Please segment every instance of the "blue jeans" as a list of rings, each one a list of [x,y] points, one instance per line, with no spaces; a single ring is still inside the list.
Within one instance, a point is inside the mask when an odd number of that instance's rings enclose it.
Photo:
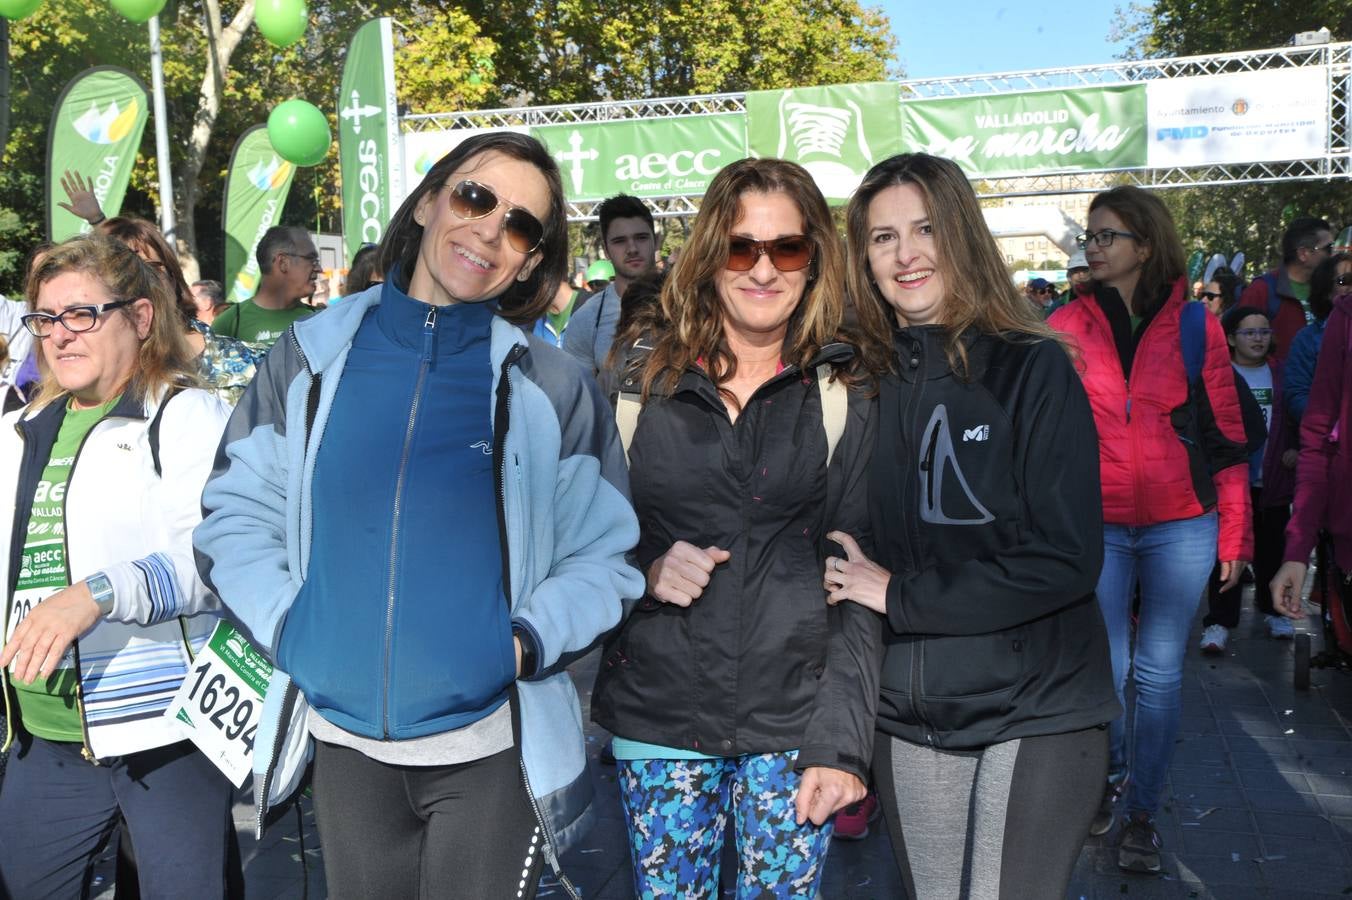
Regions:
[[[1180,724],[1183,664],[1191,626],[1217,556],[1218,520],[1214,511],[1195,518],[1144,526],[1104,525],[1104,562],[1096,590],[1108,634],[1114,682],[1119,700],[1127,710],[1124,694],[1129,670],[1133,674],[1136,691],[1131,752],[1127,752],[1126,713],[1111,724],[1110,780],[1117,782],[1131,774],[1123,805],[1126,812],[1156,813]],[[1132,600],[1139,580],[1141,601],[1133,655],[1131,617]]]

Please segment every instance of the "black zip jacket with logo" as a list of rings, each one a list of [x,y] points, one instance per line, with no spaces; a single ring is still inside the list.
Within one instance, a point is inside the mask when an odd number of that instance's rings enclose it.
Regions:
[[[593,719],[620,737],[719,756],[799,750],[795,767],[826,766],[867,778],[873,738],[882,618],[855,603],[828,607],[823,586],[825,556],[842,552],[824,536],[837,528],[854,534],[868,548],[867,460],[874,443],[874,407],[869,397],[850,389],[845,427],[829,465],[816,372],[791,366],[757,389],[733,423],[715,386],[703,372],[687,371],[669,397],[653,396],[643,405],[630,448],[630,487],[641,530],[635,562],[644,572],[678,540],[729,550],[731,559],[716,567],[702,595],[688,609],[642,598],[607,640],[592,700]],[[848,347],[829,344],[815,363],[850,357]]]
[[[965,339],[970,364],[965,379],[952,372],[945,353],[947,333],[936,325],[894,332],[897,371],[882,381],[877,442],[871,468],[870,514],[877,561],[890,571],[878,729],[904,740],[950,749],[972,749],[1015,738],[1072,731],[1105,723],[1118,716],[1105,628],[1094,592],[1104,556],[1097,436],[1087,396],[1066,352],[1054,342],[1029,338],[1013,342],[989,335]]]

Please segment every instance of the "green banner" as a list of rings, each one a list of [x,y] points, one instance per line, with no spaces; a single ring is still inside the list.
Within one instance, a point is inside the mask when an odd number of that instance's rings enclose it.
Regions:
[[[88,223],[59,206],[68,197],[61,185],[61,176],[67,170],[78,173],[94,183],[93,190],[105,215],[110,217],[119,214],[149,113],[149,98],[145,86],[131,73],[112,67],[95,67],[77,76],[68,83],[55,107],[49,129],[47,187],[47,232],[51,240],[60,241],[89,230]]]
[[[658,197],[702,194],[718,169],[747,155],[745,117],[738,113],[535,127],[530,133],[548,147],[560,165],[565,192],[571,201],[598,200],[621,193],[642,197]]]
[[[402,155],[400,151],[393,59],[392,19],[380,18],[368,22],[358,29],[349,44],[338,101],[344,243],[348,262],[363,243],[379,243],[392,214],[392,199],[400,194]]]
[[[908,150],[926,152],[954,159],[971,176],[988,177],[1062,171],[1144,168],[1147,160],[1146,93],[1144,84],[1117,87],[1059,90],[968,98],[910,101],[903,104],[904,142]]]
[[[901,150],[901,118],[898,89],[895,84],[865,83],[775,91],[748,92],[746,102],[749,151],[753,156],[785,158],[805,166],[827,199],[847,200],[871,166]]]
[[[225,281],[228,301],[238,302],[253,296],[257,289],[259,273],[255,250],[263,234],[279,221],[295,172],[295,165],[283,160],[275,153],[267,134],[266,126],[258,125],[248,130],[235,144],[226,180],[223,219],[225,239]]]

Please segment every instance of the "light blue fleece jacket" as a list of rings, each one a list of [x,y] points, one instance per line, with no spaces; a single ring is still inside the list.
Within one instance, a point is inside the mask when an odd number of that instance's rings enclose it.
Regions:
[[[640,532],[630,501],[623,453],[610,410],[591,377],[566,355],[495,316],[491,331],[493,452],[498,480],[505,578],[513,623],[529,632],[538,647],[538,674],[517,684],[521,725],[520,746],[527,783],[548,841],[545,856],[557,870],[557,857],[591,825],[591,795],[578,697],[565,667],[619,621],[622,601],[643,594],[643,576],[625,560]],[[232,415],[203,495],[204,519],[194,534],[199,570],[258,648],[272,656],[285,617],[306,577],[313,523],[310,487],[316,455],[351,342],[367,310],[381,301],[378,285],[323,313],[299,322],[273,347]],[[259,831],[267,809],[288,797],[296,788],[310,755],[304,700],[285,671],[274,670],[257,736],[254,769]]]

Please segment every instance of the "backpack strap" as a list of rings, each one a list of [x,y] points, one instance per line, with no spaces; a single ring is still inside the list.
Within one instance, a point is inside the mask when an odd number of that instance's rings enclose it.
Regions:
[[[1281,305],[1281,297],[1278,293],[1277,286],[1277,277],[1274,272],[1268,271],[1261,276],[1267,288],[1267,313],[1269,320],[1275,320]]]
[[[1180,337],[1183,360],[1189,385],[1194,385],[1200,380],[1206,353],[1206,318],[1209,312],[1204,304],[1197,302],[1185,302],[1180,317]]]
[[[151,421],[148,428],[148,438],[154,471],[157,477],[162,477],[162,466],[160,456],[160,435],[161,421],[165,410],[170,400],[180,392],[183,388],[175,387],[169,389]]]
[[[821,400],[823,428],[827,438],[827,455],[826,462],[828,470],[836,448],[843,434],[845,428],[848,410],[847,387],[840,381],[832,378],[833,370],[830,364],[824,363],[816,367],[817,384]]]

